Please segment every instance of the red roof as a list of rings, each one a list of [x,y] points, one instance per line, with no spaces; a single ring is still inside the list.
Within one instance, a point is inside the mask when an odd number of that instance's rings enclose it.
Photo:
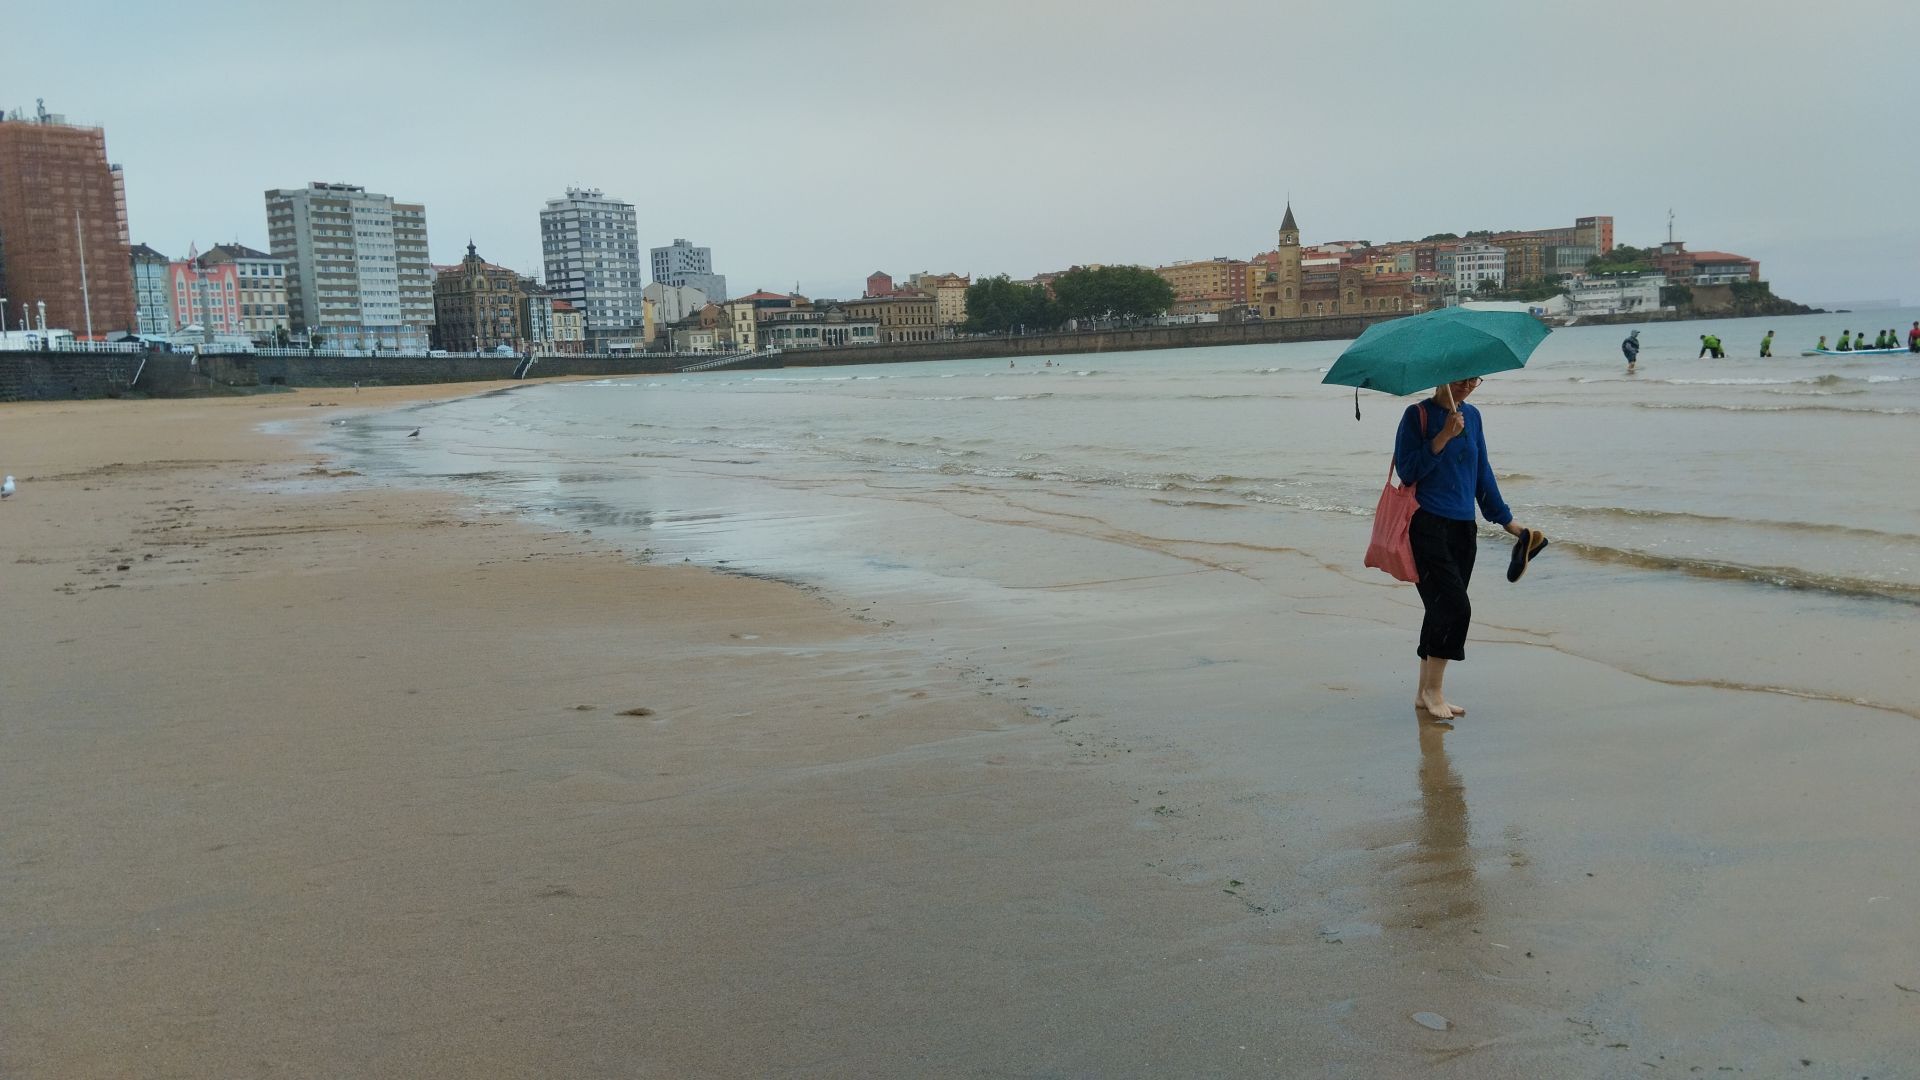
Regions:
[[[1683,253],[1696,262],[1753,262],[1749,257],[1731,253],[1716,251],[1693,251]]]
[[[793,298],[787,294],[777,294],[761,290],[745,296],[735,298],[735,302],[742,301],[769,300],[787,300]]]
[[[552,302],[552,310],[557,311],[570,311],[574,310],[574,306],[568,301],[556,298]]]

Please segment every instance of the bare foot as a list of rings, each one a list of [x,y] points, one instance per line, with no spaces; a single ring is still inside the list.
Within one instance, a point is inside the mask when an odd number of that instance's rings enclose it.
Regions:
[[[1452,708],[1443,701],[1431,701],[1422,699],[1415,702],[1415,708],[1424,718],[1440,722],[1449,722],[1457,715]]]
[[[1463,717],[1468,713],[1465,707],[1447,703],[1446,707],[1454,718]]]

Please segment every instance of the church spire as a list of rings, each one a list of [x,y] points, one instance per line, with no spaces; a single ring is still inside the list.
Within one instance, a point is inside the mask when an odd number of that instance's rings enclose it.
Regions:
[[[1278,234],[1278,247],[1299,247],[1299,232],[1289,199],[1283,219]]]

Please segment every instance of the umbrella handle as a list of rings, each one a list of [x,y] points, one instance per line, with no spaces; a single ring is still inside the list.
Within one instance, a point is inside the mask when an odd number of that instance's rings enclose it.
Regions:
[[[1359,389],[1356,385],[1355,392],[1355,418],[1358,422],[1361,418],[1361,414],[1359,400]]]
[[[1446,400],[1446,406],[1449,411],[1458,412],[1457,405],[1453,398],[1451,391],[1451,384],[1445,384],[1441,388]]]

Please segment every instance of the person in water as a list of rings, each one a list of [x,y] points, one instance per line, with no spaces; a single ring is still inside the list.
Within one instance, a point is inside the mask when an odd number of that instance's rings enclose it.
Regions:
[[[1701,335],[1702,344],[1702,356],[1710,354],[1716,359],[1725,357],[1721,340],[1714,334]]]
[[[1635,369],[1640,345],[1638,338],[1640,331],[1636,329],[1631,332],[1621,345],[1621,349],[1626,359],[1628,372],[1632,373]]]
[[[1850,330],[1843,329],[1842,334],[1836,346],[1835,351],[1845,352],[1853,350],[1850,341]]]
[[[1772,345],[1774,337],[1774,332],[1770,329],[1763,338],[1760,347],[1760,358],[1768,358],[1772,357]]]
[[[1909,353],[1920,354],[1920,321],[1915,321],[1908,334],[1907,342]]]
[[[1417,588],[1425,610],[1417,651],[1420,662],[1416,706],[1423,719],[1449,723],[1467,711],[1447,702],[1442,689],[1446,663],[1463,659],[1471,612],[1468,589],[1477,551],[1476,511],[1520,540],[1528,559],[1547,542],[1543,535],[1515,524],[1512,513],[1501,497],[1489,459],[1479,411],[1463,402],[1483,380],[1469,377],[1436,389],[1434,396],[1409,407],[1397,429],[1394,466],[1403,483],[1413,485],[1418,506],[1409,525],[1409,543],[1419,577]]]

